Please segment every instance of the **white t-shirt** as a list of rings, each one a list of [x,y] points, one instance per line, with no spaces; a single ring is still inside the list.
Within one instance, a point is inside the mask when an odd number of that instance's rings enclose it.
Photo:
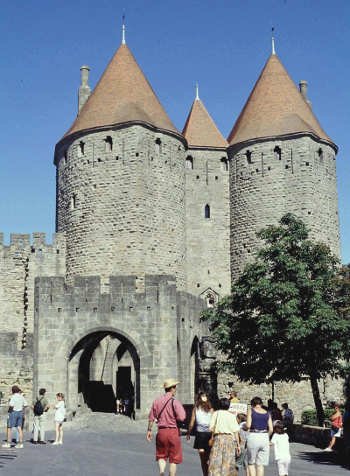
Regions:
[[[211,418],[210,425],[210,431],[213,431],[214,434],[226,433],[227,434],[233,434],[239,432],[240,428],[237,422],[236,418],[233,414],[226,410],[218,410],[213,413]]]
[[[290,459],[289,439],[288,434],[284,433],[285,434],[279,434],[275,433],[272,438],[271,442],[274,446],[275,456],[275,460],[285,460]]]
[[[196,408],[196,431],[199,432],[209,432],[209,427],[211,419],[212,414],[213,413],[209,411],[207,412],[199,408]]]
[[[13,411],[23,411],[23,408],[28,405],[25,399],[22,394],[18,393],[16,393],[12,395],[9,402],[9,406],[12,407],[13,407]]]
[[[55,421],[62,422],[64,421],[66,411],[65,410],[65,404],[63,400],[60,400],[59,402],[58,400],[55,406],[56,411],[55,412]]]

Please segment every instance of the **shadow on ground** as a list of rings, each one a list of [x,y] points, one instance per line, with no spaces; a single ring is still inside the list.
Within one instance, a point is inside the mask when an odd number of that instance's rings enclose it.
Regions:
[[[321,450],[319,452],[311,451],[313,452],[303,451],[298,452],[298,457],[302,460],[325,466],[330,466],[334,467],[336,465],[341,466],[345,469],[350,469],[350,462],[346,462],[341,459],[337,452],[325,452]]]
[[[9,462],[14,460],[17,456],[17,455],[8,450],[7,451],[3,450],[0,450],[0,469],[5,467],[5,465]]]

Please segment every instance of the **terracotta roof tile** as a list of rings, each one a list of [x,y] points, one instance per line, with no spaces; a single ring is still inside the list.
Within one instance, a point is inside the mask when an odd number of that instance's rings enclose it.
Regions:
[[[169,130],[178,133],[162,106],[127,45],[122,44],[117,51],[104,72],[100,80],[71,127],[65,135],[66,136],[76,132],[88,129],[133,121],[141,121],[149,123],[161,129]]]
[[[302,96],[277,56],[273,54],[268,60],[228,138],[228,143],[232,145],[252,139],[277,136],[293,133],[311,133],[327,141],[332,142],[324,131],[313,113],[311,108]]]
[[[196,99],[192,105],[190,112],[187,119],[183,130],[183,134],[187,140],[190,146],[207,147],[213,147],[226,148],[228,145],[226,141],[218,129],[201,100]]]

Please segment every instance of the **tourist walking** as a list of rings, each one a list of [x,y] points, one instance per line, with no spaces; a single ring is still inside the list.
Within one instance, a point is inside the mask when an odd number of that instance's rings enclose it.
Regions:
[[[328,451],[328,452],[332,451],[336,441],[336,438],[338,438],[342,436],[342,432],[343,422],[342,415],[340,411],[340,406],[337,402],[334,405],[334,413],[330,416],[331,424],[331,440],[328,446],[324,451]]]
[[[240,467],[246,476],[249,476],[249,471],[247,461],[247,442],[248,432],[246,424],[247,415],[241,413],[237,415],[237,420],[240,428],[239,437],[240,443],[241,453],[237,459],[236,457],[236,469],[238,474]]]
[[[288,403],[283,403],[282,406],[282,422],[284,426],[285,427],[289,437],[289,440],[292,441],[293,437],[293,432],[294,414],[292,410],[289,407]]]
[[[221,398],[219,401],[219,410],[214,412],[211,418],[210,425],[210,430],[213,435],[213,442],[210,454],[208,476],[233,476],[236,471],[236,454],[238,457],[240,453],[239,434],[240,429],[236,417],[231,413],[228,410],[230,406],[230,400],[226,398]]]
[[[278,407],[277,403],[273,401],[272,401],[271,405],[271,409],[269,410],[269,414],[270,413],[273,425],[278,421],[282,421],[282,412]]]
[[[46,388],[40,388],[38,396],[33,404],[33,411],[34,415],[33,424],[33,444],[41,443],[42,444],[46,444],[45,437],[46,413],[50,408],[48,400],[45,396],[46,392]]]
[[[15,385],[11,388],[12,395],[9,402],[8,416],[7,427],[7,441],[1,446],[4,448],[11,448],[12,435],[12,431],[14,428],[17,429],[18,435],[18,441],[15,447],[18,448],[23,448],[23,428],[24,408],[28,405],[25,399],[21,393],[21,389]]]
[[[211,437],[211,433],[209,429],[210,422],[213,411],[210,400],[205,392],[200,392],[197,396],[194,408],[193,408],[186,438],[190,441],[190,436],[193,429],[195,426],[195,435],[194,448],[198,450],[203,476],[208,476],[208,465],[210,452],[209,441]]]
[[[291,461],[291,457],[289,445],[289,439],[288,435],[285,431],[284,426],[282,422],[278,422],[273,426],[274,433],[271,440],[271,445],[274,445],[275,460],[277,464],[278,472],[278,476],[288,476],[289,465]]]
[[[57,393],[56,395],[57,401],[55,405],[54,404],[55,412],[55,418],[54,416],[55,423],[55,440],[52,445],[62,445],[63,443],[63,423],[65,419],[66,413],[66,411],[64,399],[64,394],[62,393]]]
[[[268,411],[263,408],[263,403],[260,397],[254,397],[251,401],[251,407],[248,411],[247,418],[247,428],[249,432],[247,439],[247,454],[249,473],[250,476],[264,476],[264,466],[268,466],[269,462],[269,434],[272,434],[273,430],[271,417]]]
[[[160,475],[164,475],[168,459],[169,463],[169,476],[174,476],[176,473],[177,465],[182,463],[182,447],[177,422],[183,422],[187,416],[181,403],[175,399],[178,381],[174,379],[167,379],[163,385],[166,394],[159,397],[153,402],[149,415],[149,423],[146,437],[148,441],[152,441],[152,425],[156,421],[158,428],[156,439],[156,459],[158,462]]]

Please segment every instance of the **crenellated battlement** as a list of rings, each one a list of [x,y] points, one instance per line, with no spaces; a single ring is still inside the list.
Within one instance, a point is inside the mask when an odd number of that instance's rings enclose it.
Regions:
[[[11,233],[9,244],[5,244],[4,239],[4,233],[0,233],[0,252],[8,253],[21,251],[34,253],[38,252],[43,253],[51,253],[60,254],[57,252],[65,249],[65,233],[54,233],[52,236],[52,243],[47,242],[46,233],[42,232],[34,232],[31,234]]]
[[[110,276],[108,285],[109,293],[102,292],[101,280],[99,276],[75,277],[73,285],[68,285],[64,277],[39,277],[35,279],[36,298],[35,309],[37,313],[43,304],[46,311],[50,308],[50,313],[67,313],[71,315],[102,313],[112,313],[127,309],[128,311],[151,310],[154,306],[166,301],[174,311],[176,307],[176,277],[169,275],[146,275],[142,294],[138,285],[138,278],[134,276],[126,276]]]

